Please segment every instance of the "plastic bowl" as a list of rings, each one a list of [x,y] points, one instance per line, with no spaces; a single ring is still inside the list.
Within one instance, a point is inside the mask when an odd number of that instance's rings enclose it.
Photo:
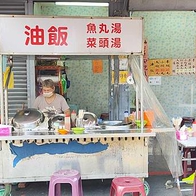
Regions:
[[[81,134],[84,133],[84,129],[86,128],[80,127],[75,127],[73,128],[72,129],[73,133],[77,134]]]
[[[141,128],[141,120],[135,120],[135,123],[138,128]],[[144,126],[148,123],[147,122],[145,119],[143,122]]]
[[[66,129],[59,129],[58,132],[59,134],[64,135],[69,133],[70,132]]]

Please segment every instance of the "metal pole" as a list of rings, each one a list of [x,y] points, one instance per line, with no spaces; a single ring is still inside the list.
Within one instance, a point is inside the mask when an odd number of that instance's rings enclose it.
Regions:
[[[4,90],[5,104],[5,124],[8,125],[8,88],[7,86]]]
[[[0,71],[0,84],[1,88],[0,93],[0,97],[1,103],[0,101],[1,109],[1,124],[4,124],[4,100],[3,93],[4,95],[3,90],[3,66],[2,59],[2,55],[0,55],[0,62],[1,66]]]
[[[114,56],[114,120],[119,120],[119,60],[118,56]]]
[[[143,133],[144,123],[143,108],[143,55],[140,55],[140,73],[141,85],[140,83],[141,87],[140,85],[141,92],[140,103],[140,112],[141,126],[141,133]]]

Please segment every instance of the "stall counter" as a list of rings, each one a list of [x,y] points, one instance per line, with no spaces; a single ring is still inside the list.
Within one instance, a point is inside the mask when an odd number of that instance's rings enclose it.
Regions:
[[[0,149],[0,183],[28,182],[39,181],[49,181],[52,174],[56,171],[62,169],[74,169],[79,170],[83,179],[102,179],[113,178],[117,176],[125,176],[129,175],[143,178],[148,177],[148,145],[149,137],[155,137],[155,133],[148,129],[143,131],[139,130],[126,130],[122,131],[118,130],[93,130],[85,134],[73,134],[61,135],[48,132],[43,132],[35,133],[30,135],[19,132],[15,133],[11,136],[4,136],[0,137],[1,144]]]

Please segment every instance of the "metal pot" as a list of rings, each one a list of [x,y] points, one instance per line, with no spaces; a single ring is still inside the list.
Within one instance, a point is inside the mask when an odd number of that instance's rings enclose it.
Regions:
[[[28,129],[32,129],[38,126],[44,121],[44,117],[43,113],[38,110],[34,108],[26,108],[28,109],[21,110],[15,114],[15,116],[13,118],[12,123],[14,127],[14,128],[21,129],[27,128]]]
[[[54,129],[59,127],[60,126],[64,126],[65,124],[65,118],[64,114],[57,114],[59,115],[55,115],[55,116],[50,118],[48,122],[48,125],[49,129]]]

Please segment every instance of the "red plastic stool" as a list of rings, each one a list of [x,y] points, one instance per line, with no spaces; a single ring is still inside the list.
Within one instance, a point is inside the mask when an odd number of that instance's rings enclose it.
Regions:
[[[112,182],[110,190],[110,196],[122,196],[126,193],[133,193],[133,196],[139,196],[140,193],[141,195],[142,196],[146,196],[145,190],[143,182],[139,178],[133,177],[117,177],[112,180]]]
[[[72,196],[83,196],[82,184],[81,177],[79,172],[75,170],[61,170],[56,172],[51,176],[49,186],[49,191],[48,196],[61,196],[61,183],[66,183],[71,184],[72,188]]]

